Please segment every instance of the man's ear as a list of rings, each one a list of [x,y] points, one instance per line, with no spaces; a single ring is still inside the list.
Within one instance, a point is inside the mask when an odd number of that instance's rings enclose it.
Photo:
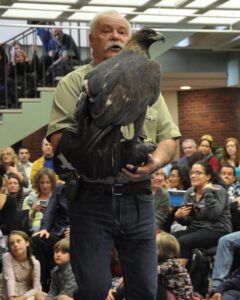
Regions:
[[[91,48],[92,44],[92,35],[93,34],[89,33],[89,45]]]

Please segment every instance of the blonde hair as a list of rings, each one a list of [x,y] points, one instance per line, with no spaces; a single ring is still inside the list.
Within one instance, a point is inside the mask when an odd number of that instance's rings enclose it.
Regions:
[[[55,244],[54,247],[54,252],[56,252],[60,251],[65,253],[69,253],[70,249],[70,243],[68,238],[63,238],[65,239],[62,239]]]
[[[8,146],[6,147],[4,147],[0,149],[0,160],[4,166],[4,164],[2,158],[4,152],[6,152],[10,153],[13,161],[16,166],[18,163],[18,158],[16,153],[12,147]]]
[[[91,20],[90,25],[90,32],[92,33],[95,29],[96,24],[100,21],[99,20],[105,16],[115,16],[120,17],[125,20],[128,26],[128,32],[130,37],[131,35],[131,26],[128,20],[121,15],[117,10],[105,10],[107,11],[103,11],[95,15],[93,19]]]
[[[158,261],[162,261],[166,259],[178,258],[180,255],[180,245],[178,241],[174,236],[170,234],[165,232],[160,232],[156,237],[157,247],[157,251]]]

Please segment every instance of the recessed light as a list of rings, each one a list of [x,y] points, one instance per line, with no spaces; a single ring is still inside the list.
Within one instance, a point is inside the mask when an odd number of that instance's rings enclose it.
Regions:
[[[180,89],[183,90],[190,90],[191,88],[191,86],[181,86]]]

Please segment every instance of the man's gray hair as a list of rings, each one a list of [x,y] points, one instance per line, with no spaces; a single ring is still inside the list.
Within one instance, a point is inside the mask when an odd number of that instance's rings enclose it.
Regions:
[[[186,143],[191,143],[194,148],[197,148],[197,144],[194,139],[186,139],[182,142],[182,146],[183,148]]]
[[[131,34],[131,26],[128,20],[121,15],[117,10],[105,10],[107,11],[103,11],[95,15],[93,19],[91,20],[90,25],[90,33],[92,33],[94,31],[96,23],[100,20],[98,19],[100,19],[105,16],[119,16],[126,20],[126,21],[128,25],[128,31],[130,36]]]

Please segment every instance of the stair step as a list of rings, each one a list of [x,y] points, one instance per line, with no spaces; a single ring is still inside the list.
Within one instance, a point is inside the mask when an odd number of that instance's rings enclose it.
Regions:
[[[56,87],[38,87],[37,90],[40,91],[48,91],[46,92],[51,91],[55,91],[56,89]]]
[[[4,113],[9,114],[22,113],[22,109],[0,109],[0,114]]]
[[[21,98],[17,101],[21,102],[32,103],[36,102],[40,102],[41,100],[41,98]]]

